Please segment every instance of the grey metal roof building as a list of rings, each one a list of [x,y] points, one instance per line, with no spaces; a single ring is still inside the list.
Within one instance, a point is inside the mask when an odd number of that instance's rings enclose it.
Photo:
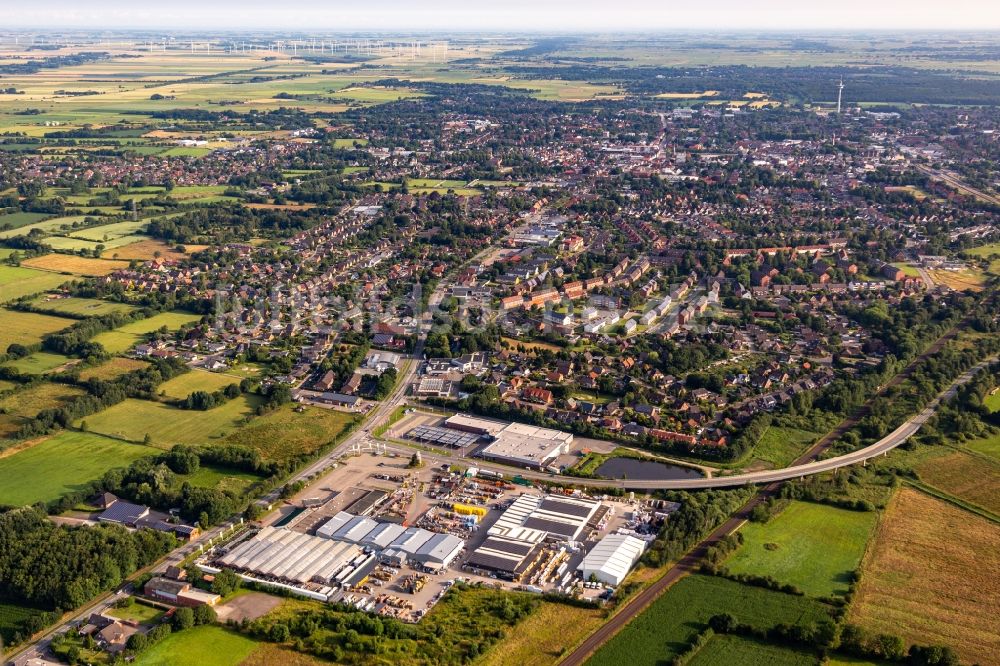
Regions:
[[[364,537],[360,542],[362,546],[367,546],[380,549],[386,548],[405,531],[405,528],[398,524],[385,522],[387,523],[381,523]]]
[[[340,528],[332,537],[334,539],[354,543],[358,543],[379,524],[376,521],[370,518],[363,516],[355,516]]]
[[[116,500],[103,512],[98,517],[99,522],[108,522],[131,526],[135,526],[140,520],[148,515],[150,510],[148,507],[120,500]]]
[[[529,568],[536,558],[540,549],[539,542],[532,543],[502,536],[489,536],[472,554],[467,561],[467,565],[480,569],[493,572],[499,575],[513,580],[518,578]]]
[[[456,536],[445,534],[434,534],[426,542],[421,545],[413,555],[413,559],[427,566],[446,567],[458,556],[464,546],[464,542]]]
[[[282,528],[265,527],[252,538],[240,543],[216,560],[218,564],[268,579],[286,581],[295,584],[302,584],[319,581],[329,583],[344,572],[352,573],[357,567],[351,564],[364,553],[358,545],[311,536]]]
[[[339,512],[323,524],[316,530],[316,536],[324,538],[333,538],[333,535],[355,517],[352,514],[342,511]]]

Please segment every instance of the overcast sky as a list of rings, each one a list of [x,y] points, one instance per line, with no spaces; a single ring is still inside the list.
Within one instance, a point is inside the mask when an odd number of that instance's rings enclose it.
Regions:
[[[0,29],[21,27],[138,28],[210,31],[232,29],[260,29],[402,31],[467,30],[594,31],[699,29],[822,29],[957,29],[1000,30],[1000,0],[707,0],[447,0],[1,0],[0,5],[6,5]]]

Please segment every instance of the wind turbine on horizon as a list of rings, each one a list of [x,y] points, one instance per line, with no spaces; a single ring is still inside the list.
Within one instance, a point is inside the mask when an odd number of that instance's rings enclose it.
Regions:
[[[842,92],[844,88],[843,78],[841,77],[838,84],[837,112],[839,115],[841,112]]]

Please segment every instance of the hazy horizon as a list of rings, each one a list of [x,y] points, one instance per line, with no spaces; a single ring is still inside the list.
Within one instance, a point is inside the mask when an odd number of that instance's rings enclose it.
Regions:
[[[218,0],[211,2],[176,0],[168,3],[132,2],[125,0],[39,0],[30,6],[7,10],[4,27],[8,29],[125,29],[211,31],[240,30],[372,30],[384,32],[482,31],[569,32],[763,31],[986,31],[1000,30],[1000,2],[985,7],[981,0],[955,0],[947,4],[925,0],[848,0],[820,5],[793,0],[717,0],[708,7],[676,0],[620,0],[611,4],[602,0],[505,0],[480,7],[460,0],[374,0],[361,4],[332,0],[292,0],[278,4],[268,0]]]

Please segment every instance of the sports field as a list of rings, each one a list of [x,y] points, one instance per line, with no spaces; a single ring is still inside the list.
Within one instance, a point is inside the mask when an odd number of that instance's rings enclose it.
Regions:
[[[901,635],[907,642],[950,645],[966,663],[993,663],[1000,652],[1000,591],[994,578],[1000,569],[1000,526],[921,492],[903,487],[892,500],[876,532],[875,540],[865,559],[862,579],[848,614],[848,620],[873,631]]]
[[[36,270],[28,268],[0,265],[0,303],[7,302],[25,296],[49,290],[59,286],[71,278],[49,272]]]
[[[53,500],[69,492],[83,488],[89,482],[99,478],[109,469],[126,466],[136,459],[157,453],[154,448],[118,441],[87,432],[63,431],[30,447],[0,458],[0,477],[5,481],[0,486],[0,504],[17,506]]]
[[[133,399],[129,399],[85,419],[90,431],[136,442],[143,442],[148,433],[151,443],[160,448],[169,448],[176,444],[208,444],[229,434],[246,418],[252,415],[259,400],[258,396],[244,395],[207,411],[178,409],[163,403]]]
[[[137,666],[238,666],[257,648],[258,643],[246,637],[218,626],[210,625],[203,625],[172,634],[139,656],[133,663]]]
[[[129,266],[128,261],[120,261],[99,259],[63,254],[49,254],[23,261],[22,266],[55,272],[92,277],[100,277]]]
[[[10,344],[32,345],[40,342],[45,335],[67,328],[76,322],[70,319],[29,312],[0,309],[0,353],[5,352]]]
[[[747,586],[723,578],[694,574],[681,579],[592,656],[587,666],[655,666],[668,662],[674,656],[686,650],[689,641],[707,625],[707,621],[715,614],[731,613],[742,623],[764,628],[780,623],[805,625],[829,616],[829,607],[812,599],[784,594],[757,587]]]
[[[856,512],[815,503],[794,501],[766,524],[749,522],[742,528],[744,543],[724,564],[732,573],[770,576],[782,582],[794,585],[810,596],[823,597],[846,594],[853,572],[857,569],[876,520],[875,512]]]
[[[157,392],[170,399],[181,399],[185,398],[194,391],[205,391],[210,393],[224,388],[232,384],[239,384],[241,380],[236,377],[200,370],[195,369],[177,376],[160,385]]]
[[[170,330],[176,330],[185,324],[198,321],[201,316],[182,312],[164,312],[151,317],[127,324],[117,329],[99,334],[92,339],[101,345],[110,353],[122,353],[143,341],[146,334],[156,331],[165,326]]]

